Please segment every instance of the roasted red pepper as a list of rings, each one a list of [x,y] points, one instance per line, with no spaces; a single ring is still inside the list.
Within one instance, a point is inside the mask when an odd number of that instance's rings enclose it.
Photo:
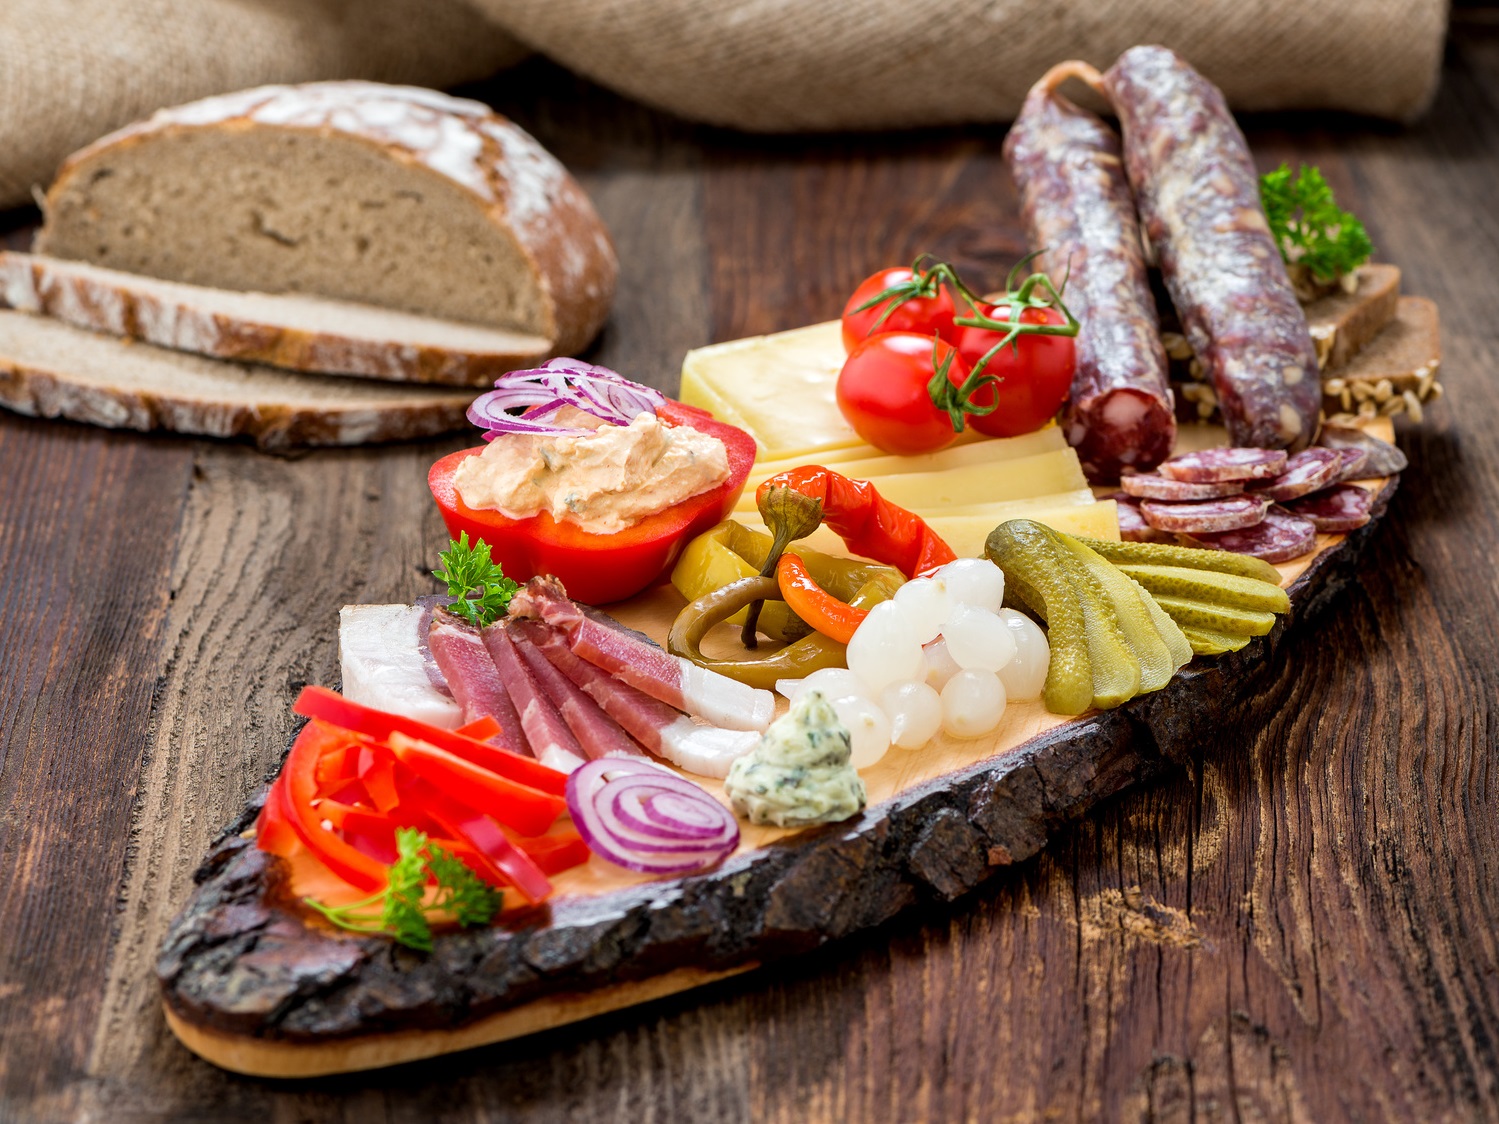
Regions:
[[[541,573],[556,576],[576,600],[602,605],[633,596],[669,570],[688,540],[716,525],[734,509],[757,453],[754,439],[745,431],[717,421],[708,412],[668,399],[657,411],[657,416],[671,425],[689,426],[723,441],[728,454],[729,478],[720,486],[686,500],[614,534],[593,534],[555,520],[546,512],[525,520],[513,520],[494,510],[471,508],[459,497],[452,479],[460,461],[484,451],[482,447],[464,450],[440,459],[429,471],[429,485],[451,536],[456,539],[465,531],[471,541],[484,540],[507,575],[521,583]]]
[[[858,627],[868,615],[868,610],[854,607],[822,589],[810,573],[800,557],[794,554],[783,554],[777,565],[777,581],[779,589],[788,607],[803,621],[821,634],[846,645]]]
[[[880,497],[870,481],[852,480],[821,466],[807,465],[771,477],[763,482],[757,492],[757,503],[762,503],[772,488],[785,487],[822,503],[822,522],[837,533],[852,553],[897,567],[909,578],[956,559],[954,551],[918,516]]]

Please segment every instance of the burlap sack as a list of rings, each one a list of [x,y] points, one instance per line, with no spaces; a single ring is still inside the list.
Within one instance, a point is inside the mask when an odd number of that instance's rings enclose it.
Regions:
[[[0,207],[27,201],[33,185],[46,187],[62,157],[107,132],[165,106],[236,89],[268,83],[351,76],[440,87],[487,75],[526,53],[508,35],[458,0],[0,0]]]
[[[1161,43],[1173,48],[1223,88],[1231,104],[1239,109],[1338,108],[1406,121],[1422,113],[1435,93],[1446,22],[1447,0],[939,0],[593,0],[471,0],[528,45],[613,89],[686,117],[752,130],[878,128],[1013,118],[1029,85],[1055,61],[1081,57],[1102,69],[1134,43]]]

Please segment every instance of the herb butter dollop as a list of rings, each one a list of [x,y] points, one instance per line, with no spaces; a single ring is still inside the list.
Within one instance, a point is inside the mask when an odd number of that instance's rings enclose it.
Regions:
[[[614,534],[724,482],[730,474],[726,447],[720,439],[687,426],[672,426],[650,413],[641,412],[627,426],[611,425],[568,406],[549,418],[558,425],[590,429],[588,433],[561,435],[509,434],[493,439],[481,454],[463,459],[452,477],[457,493],[469,508],[495,510],[512,519],[528,519],[542,512],[591,534]]]
[[[863,781],[851,764],[850,734],[823,693],[815,689],[802,691],[786,714],[772,724],[754,750],[733,762],[724,786],[735,812],[754,823],[790,827],[836,822],[852,817],[866,806],[866,792]]]

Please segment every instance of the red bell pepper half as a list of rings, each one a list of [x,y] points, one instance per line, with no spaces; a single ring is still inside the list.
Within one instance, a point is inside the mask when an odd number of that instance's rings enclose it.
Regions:
[[[668,399],[656,412],[668,424],[689,426],[724,441],[728,456],[729,477],[722,485],[686,500],[614,534],[593,534],[555,520],[546,512],[525,520],[513,520],[494,510],[470,508],[458,495],[452,479],[460,462],[483,451],[483,447],[467,449],[442,458],[429,470],[429,486],[452,538],[467,532],[470,541],[484,540],[508,577],[523,583],[539,573],[557,576],[572,597],[591,605],[620,601],[641,591],[670,569],[689,540],[721,522],[735,507],[757,453],[753,437],[741,429],[715,420],[708,412]]]

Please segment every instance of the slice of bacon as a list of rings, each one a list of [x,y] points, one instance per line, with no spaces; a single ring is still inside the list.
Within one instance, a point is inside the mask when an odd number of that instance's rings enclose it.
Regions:
[[[491,716],[501,728],[501,744],[520,753],[532,753],[516,708],[501,678],[495,662],[478,630],[451,613],[438,609],[433,612],[427,643],[456,702],[462,707],[464,723]]]
[[[572,601],[554,577],[536,577],[511,599],[510,615],[540,619],[562,631],[574,653],[663,703],[697,716],[717,727],[763,732],[774,718],[775,702],[771,692],[751,687],[672,655],[619,625],[613,628]]]
[[[514,622],[508,626],[513,644],[584,750],[592,758],[611,756],[645,756],[645,752],[637,742],[586,693],[546,658],[526,634],[525,626],[541,624],[530,620]],[[491,628],[506,627],[492,624]]]
[[[535,757],[543,763],[562,772],[571,772],[585,762],[587,758],[581,746],[516,650],[508,632],[502,628],[487,628],[481,636],[518,713],[520,722]]]
[[[760,740],[756,732],[730,730],[698,723],[573,653],[563,632],[538,621],[524,623],[528,640],[556,667],[646,748],[688,772],[721,779],[726,776],[733,760],[753,749]]]

